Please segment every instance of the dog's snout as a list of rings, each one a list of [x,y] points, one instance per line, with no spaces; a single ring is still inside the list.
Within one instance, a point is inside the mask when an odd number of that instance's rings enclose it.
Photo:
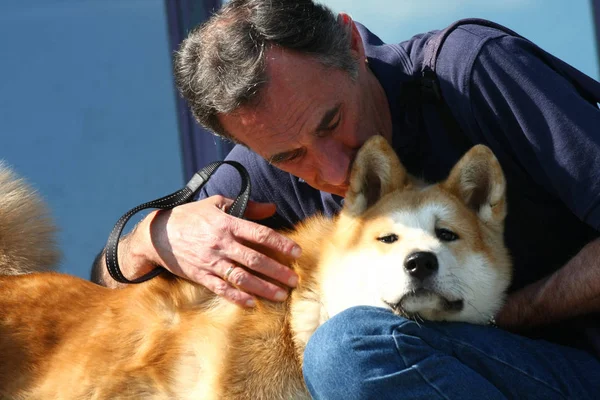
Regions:
[[[404,267],[411,276],[421,280],[423,280],[432,275],[438,270],[438,261],[436,255],[431,252],[415,252],[408,255],[404,263]]]

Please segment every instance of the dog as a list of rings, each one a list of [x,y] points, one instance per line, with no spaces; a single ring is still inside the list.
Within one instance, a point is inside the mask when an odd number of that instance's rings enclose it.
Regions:
[[[301,280],[283,304],[257,299],[257,306],[246,310],[214,295],[203,287],[165,272],[142,284],[111,290],[72,276],[50,272],[0,277],[0,399],[309,399],[302,375],[303,350],[312,333],[329,318],[352,306],[365,305],[382,307],[407,318],[487,323],[502,305],[511,277],[511,260],[502,238],[506,213],[505,180],[498,161],[487,147],[478,144],[464,155],[443,182],[428,185],[410,177],[385,139],[376,135],[359,150],[351,170],[349,188],[342,211],[333,219],[315,215],[285,234],[304,249],[300,258],[293,260],[270,254],[297,271]],[[34,225],[16,234],[22,247],[33,251],[47,250],[51,259],[54,250],[39,245],[34,237],[49,232]],[[28,194],[18,193],[19,202],[32,202],[27,212],[35,216],[40,203]],[[2,273],[21,269],[19,258],[0,262]],[[26,218],[8,223],[30,224]],[[1,246],[16,246],[10,240]],[[24,271],[32,267],[24,261]]]

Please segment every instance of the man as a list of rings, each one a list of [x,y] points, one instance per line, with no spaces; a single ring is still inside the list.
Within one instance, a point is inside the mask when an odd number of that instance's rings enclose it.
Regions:
[[[252,200],[245,217],[263,224],[232,218],[224,213],[238,189],[236,172],[223,168],[209,181],[198,202],[150,214],[121,243],[118,255],[127,277],[139,276],[160,264],[239,304],[253,307],[253,295],[281,301],[288,294],[248,272],[253,270],[293,287],[297,278],[291,270],[242,244],[253,241],[286,254],[299,255],[299,247],[269,228],[286,227],[318,211],[332,216],[340,209],[347,186],[348,171],[358,148],[372,135],[383,135],[393,146],[408,171],[432,181],[442,179],[465,151],[464,144],[484,143],[494,151],[507,176],[509,208],[505,239],[514,259],[515,277],[508,303],[496,319],[499,327],[569,345],[562,346],[511,334],[501,329],[460,324],[425,323],[421,326],[380,309],[357,308],[338,315],[317,330],[305,353],[305,376],[312,395],[318,398],[395,398],[400,387],[406,397],[494,398],[527,396],[531,398],[590,397],[600,389],[600,362],[591,354],[598,349],[598,312],[600,308],[600,210],[598,203],[600,188],[600,110],[546,63],[541,51],[529,42],[488,27],[467,24],[448,36],[436,63],[442,96],[461,132],[449,132],[437,105],[421,102],[412,88],[422,69],[424,47],[432,33],[422,34],[398,45],[385,44],[365,28],[342,13],[337,17],[310,0],[233,0],[184,41],[175,61],[177,84],[199,122],[212,131],[239,143],[229,156],[249,168],[253,184]],[[114,287],[100,256],[94,270],[95,280]]]

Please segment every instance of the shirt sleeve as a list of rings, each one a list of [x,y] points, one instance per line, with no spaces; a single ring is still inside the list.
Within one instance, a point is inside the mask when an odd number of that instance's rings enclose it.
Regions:
[[[545,60],[545,53],[527,40],[506,35],[501,35],[482,43],[472,61],[472,67],[463,84],[463,96],[470,100],[463,102],[459,113],[463,123],[469,125],[469,131],[479,133],[484,141],[497,149],[536,184],[540,186],[549,194],[559,199],[580,219],[597,230],[600,228],[600,111],[596,105],[587,101],[566,78],[555,71]]]
[[[331,216],[339,208],[339,204],[332,199],[332,195],[320,192],[292,175],[278,169],[249,149],[237,144],[225,159],[240,162],[248,171],[251,181],[251,190],[250,199],[257,202],[276,204],[277,210],[273,217],[257,222],[275,229],[290,228],[299,221],[318,212],[323,212]],[[241,187],[241,181],[238,172],[232,166],[222,165],[214,174],[200,192],[199,199],[205,198],[215,195],[221,195],[233,199],[238,195]]]
[[[263,203],[277,203],[277,212],[273,217],[263,220],[257,222],[275,229],[284,228],[289,226],[289,222],[284,218],[286,213],[281,211],[286,206],[273,197],[273,190],[268,189],[264,191],[262,182],[266,181],[270,181],[276,185],[282,187],[286,177],[278,170],[270,171],[268,167],[265,169],[257,159],[259,157],[246,148],[240,145],[236,145],[228,155],[225,160],[239,162],[247,169],[250,176],[250,183],[251,187],[250,200]],[[239,174],[236,169],[226,164],[224,164],[215,172],[201,190],[198,196],[198,200],[204,199],[216,195],[221,195],[227,198],[234,199],[238,196],[241,188],[241,179]],[[264,175],[275,175],[270,177]]]

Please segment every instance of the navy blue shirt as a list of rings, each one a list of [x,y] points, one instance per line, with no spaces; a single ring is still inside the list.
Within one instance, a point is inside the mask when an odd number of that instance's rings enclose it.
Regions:
[[[393,146],[409,172],[432,182],[444,179],[466,149],[457,143],[485,144],[491,148],[501,164],[507,179],[508,204],[505,237],[514,262],[515,271],[512,289],[517,289],[548,275],[562,266],[587,243],[597,237],[600,226],[600,109],[580,96],[569,82],[546,64],[538,48],[529,42],[492,28],[475,25],[462,25],[448,36],[438,57],[437,74],[443,97],[464,136],[458,143],[447,130],[434,104],[406,101],[407,88],[421,72],[424,45],[434,32],[419,35],[399,44],[385,44],[365,28],[359,25],[370,67],[385,90],[393,121]],[[287,227],[317,212],[332,216],[341,209],[341,197],[318,191],[294,176],[277,169],[245,147],[236,146],[227,158],[239,161],[247,167],[252,178],[252,200],[277,204],[277,215],[261,223],[275,228]],[[589,342],[582,343],[583,330],[573,329],[579,323],[588,330],[600,327],[598,318],[591,316],[582,321],[572,321],[567,329],[552,328],[539,333],[543,337],[577,346],[589,348]],[[202,198],[217,194],[234,197],[239,190],[239,178],[233,168],[224,166],[209,182],[201,194]]]

